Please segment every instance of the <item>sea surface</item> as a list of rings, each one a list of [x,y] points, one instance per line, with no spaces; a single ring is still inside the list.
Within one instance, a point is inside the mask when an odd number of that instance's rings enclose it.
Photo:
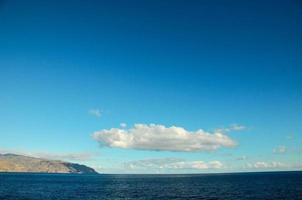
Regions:
[[[297,200],[302,200],[302,172],[269,172],[265,173],[250,173],[185,175],[78,175],[46,174],[0,173],[0,200],[92,200],[115,199],[137,199],[141,200],[158,199],[190,199],[213,200],[234,200],[238,199],[263,200],[276,200],[280,199]]]

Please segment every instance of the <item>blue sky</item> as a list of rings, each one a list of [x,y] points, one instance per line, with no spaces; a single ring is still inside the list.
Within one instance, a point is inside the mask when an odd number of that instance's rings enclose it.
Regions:
[[[107,173],[169,173],[277,170],[302,169],[302,134],[301,118],[302,110],[302,25],[302,3],[296,0],[282,1],[225,1],[221,0],[207,1],[91,1],[42,1],[0,0],[0,151],[21,153],[31,155],[69,160],[87,164]],[[184,149],[206,144],[207,133],[211,138],[210,150],[200,147],[193,151]],[[217,143],[217,133],[233,141],[235,145],[227,145],[224,140]],[[143,124],[146,129],[135,128],[135,124]],[[182,136],[178,135],[181,127],[184,131]],[[121,137],[130,135],[132,139],[127,139]],[[242,127],[236,131],[233,127]],[[180,128],[173,130],[172,126]]]

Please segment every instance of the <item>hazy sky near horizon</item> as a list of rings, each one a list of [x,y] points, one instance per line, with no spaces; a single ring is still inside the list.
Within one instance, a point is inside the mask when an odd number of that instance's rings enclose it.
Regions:
[[[176,173],[275,170],[302,169],[302,24],[302,2],[298,0],[259,0],[253,1],[231,0],[214,0],[196,1],[174,0],[100,1],[84,0],[66,1],[0,0],[0,152],[13,152],[83,163],[97,168],[100,172],[115,173]]]

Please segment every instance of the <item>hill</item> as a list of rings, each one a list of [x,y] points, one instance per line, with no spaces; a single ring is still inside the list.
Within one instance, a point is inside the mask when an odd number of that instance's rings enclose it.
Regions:
[[[96,174],[97,172],[92,168],[80,164],[72,163],[56,160],[49,160],[40,158],[36,158],[27,156],[12,154],[0,154],[0,172],[27,172],[50,173],[66,173],[89,174]]]

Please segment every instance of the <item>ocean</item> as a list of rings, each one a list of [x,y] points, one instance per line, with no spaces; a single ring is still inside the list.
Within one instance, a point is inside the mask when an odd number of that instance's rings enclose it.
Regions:
[[[214,200],[235,200],[239,199],[262,200],[276,200],[280,199],[297,200],[302,200],[302,172],[267,172],[263,173],[244,173],[222,174],[166,175],[83,175],[61,174],[36,174],[14,173],[0,173],[0,200],[76,200],[137,199],[141,200],[162,199],[191,199]]]

